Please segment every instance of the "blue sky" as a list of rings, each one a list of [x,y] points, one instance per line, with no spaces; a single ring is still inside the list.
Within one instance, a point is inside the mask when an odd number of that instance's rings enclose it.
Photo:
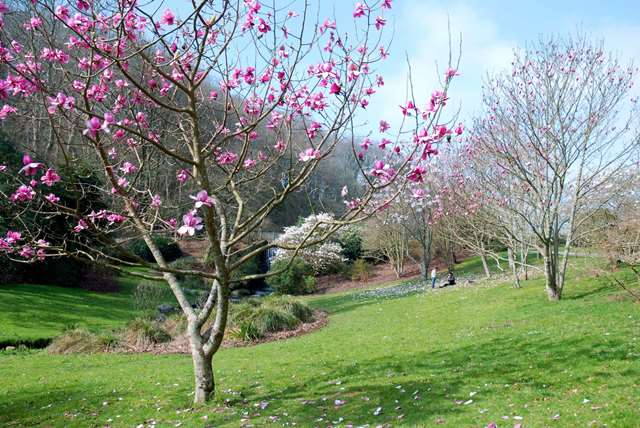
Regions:
[[[460,108],[460,118],[465,122],[480,109],[482,80],[486,73],[508,68],[513,49],[538,39],[540,35],[564,35],[582,29],[594,39],[604,39],[606,50],[618,52],[624,59],[640,58],[640,1],[552,0],[465,0],[452,1],[438,0],[394,0],[387,27],[388,36],[393,32],[391,55],[381,70],[387,84],[372,100],[366,111],[359,118],[375,124],[382,118],[395,122],[400,119],[398,105],[405,100],[407,70],[405,52],[411,61],[418,100],[423,104],[437,84],[436,63],[444,70],[448,53],[447,17],[449,17],[454,45],[461,34],[462,40],[461,76],[457,78],[451,90],[451,111]],[[308,0],[314,9],[320,7],[320,18],[336,15],[339,25],[350,24],[354,0]],[[183,0],[171,0],[167,3],[182,13],[190,3]],[[297,2],[291,0],[275,0],[277,4],[286,5]]]

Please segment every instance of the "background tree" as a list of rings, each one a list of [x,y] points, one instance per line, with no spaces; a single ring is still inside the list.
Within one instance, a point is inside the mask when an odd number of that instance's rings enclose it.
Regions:
[[[586,209],[592,196],[601,192],[629,165],[638,147],[638,138],[635,130],[636,108],[631,92],[636,71],[632,66],[623,67],[615,57],[604,52],[602,45],[589,42],[584,36],[541,40],[529,49],[517,51],[514,56],[512,71],[491,76],[487,81],[483,99],[487,116],[475,121],[470,140],[493,173],[485,175],[485,185],[491,190],[502,190],[506,177],[509,183],[510,195],[502,201],[506,209],[526,224],[534,236],[533,243],[543,258],[548,298],[555,301],[561,298],[565,280],[568,257],[575,239],[575,233],[594,211]],[[510,235],[516,239],[518,234],[512,229]],[[508,220],[502,223],[508,228]]]

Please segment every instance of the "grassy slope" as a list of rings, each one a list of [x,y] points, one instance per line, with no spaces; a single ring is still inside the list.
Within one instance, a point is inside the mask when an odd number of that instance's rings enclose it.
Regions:
[[[130,426],[155,420],[160,427],[180,422],[185,426],[203,426],[205,417],[214,426],[237,426],[244,415],[255,427],[268,423],[270,415],[280,417],[275,426],[295,422],[300,426],[391,423],[395,426],[483,426],[494,420],[500,426],[514,426],[513,416],[523,416],[523,426],[595,426],[636,427],[640,412],[637,399],[640,383],[640,312],[637,304],[610,299],[612,291],[595,280],[573,278],[568,285],[566,300],[555,304],[546,302],[541,280],[529,281],[521,291],[507,287],[442,290],[396,299],[356,299],[353,294],[334,295],[312,300],[314,305],[331,310],[330,326],[318,332],[295,339],[253,347],[223,350],[217,357],[218,401],[197,410],[181,411],[190,408],[191,364],[189,356],[111,355],[81,356],[48,356],[41,352],[0,356],[0,425],[16,426],[42,424],[56,426]],[[264,411],[256,406],[261,400],[269,403]],[[346,404],[335,408],[335,399],[346,400]],[[380,405],[383,414],[374,417],[373,412]],[[472,404],[455,404],[471,398]]]
[[[117,293],[96,293],[79,289],[40,285],[21,284],[17,285],[0,285],[0,342],[15,341],[35,341],[39,339],[49,339],[61,333],[65,326],[77,324],[96,330],[121,326],[128,320],[135,316],[130,296],[137,279],[130,277],[122,280],[122,290]]]

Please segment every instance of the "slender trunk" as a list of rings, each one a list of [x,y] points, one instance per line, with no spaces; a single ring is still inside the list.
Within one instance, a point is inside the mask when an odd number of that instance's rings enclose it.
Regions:
[[[484,245],[481,246],[480,256],[484,271],[486,278],[490,278],[491,277],[491,273],[488,264],[484,248]]]
[[[557,276],[556,272],[557,266],[557,252],[555,255],[550,247],[553,244],[546,244],[544,248],[543,258],[544,262],[544,269],[546,284],[546,290],[550,301],[557,301],[561,299],[561,291],[558,286],[557,281]]]
[[[513,278],[514,276],[514,287],[516,288],[521,288],[519,275],[514,256],[512,248],[508,248],[508,262],[512,270]]]
[[[429,267],[431,260],[431,238],[430,231],[427,235],[426,239],[422,239],[420,242],[422,247],[421,250],[421,271],[422,279],[426,282],[430,281]]]

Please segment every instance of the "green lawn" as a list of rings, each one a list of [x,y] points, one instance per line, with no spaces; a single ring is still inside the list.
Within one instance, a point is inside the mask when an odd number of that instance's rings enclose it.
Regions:
[[[121,291],[117,293],[97,293],[74,288],[68,288],[53,286],[22,284],[0,285],[0,343],[36,342],[50,339],[60,334],[65,327],[76,324],[95,330],[119,327],[136,315],[130,296],[137,280],[131,277],[121,279]]]
[[[152,426],[239,426],[334,426],[361,425],[483,427],[492,421],[505,428],[521,422],[523,427],[638,427],[640,416],[640,305],[616,297],[620,292],[586,276],[594,260],[580,260],[581,274],[570,279],[563,302],[547,303],[541,279],[527,281],[519,291],[506,285],[441,290],[399,298],[376,299],[357,292],[311,299],[312,305],[330,310],[330,324],[320,331],[294,339],[245,348],[227,349],[216,356],[217,400],[206,407],[190,408],[192,375],[190,356],[134,355],[50,356],[41,351],[0,354],[0,426]]]

